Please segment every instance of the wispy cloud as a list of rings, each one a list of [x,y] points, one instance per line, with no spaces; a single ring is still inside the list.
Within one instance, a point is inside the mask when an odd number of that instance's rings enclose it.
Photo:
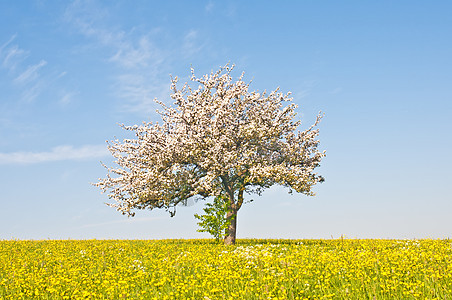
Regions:
[[[108,7],[100,7],[97,2],[76,1],[67,7],[65,14],[65,20],[70,24],[81,34],[90,39],[92,44],[103,49],[107,54],[107,61],[113,64],[117,69],[117,73],[113,75],[116,81],[114,85],[114,93],[123,100],[119,107],[119,111],[137,112],[147,114],[155,111],[156,106],[153,100],[155,98],[165,101],[169,93],[170,79],[169,77],[172,59],[171,57],[174,52],[171,45],[153,42],[156,37],[160,37],[160,28],[152,28],[141,33],[134,29],[127,30],[108,23]],[[173,43],[181,48],[184,42],[191,50],[195,46],[189,36],[187,41],[175,42]]]
[[[205,7],[205,11],[210,13],[213,9],[214,8],[214,4],[213,1],[209,1],[206,5]]]
[[[129,224],[141,222],[151,222],[159,220],[164,219],[164,217],[133,217],[135,218],[130,218],[112,221],[98,223],[86,224],[80,227],[80,228],[84,228],[99,227],[112,225],[117,224]]]
[[[11,36],[9,40],[0,46],[0,54],[3,50],[3,49],[7,47],[17,36],[17,34],[13,34],[15,35]]]
[[[13,164],[31,164],[69,160],[81,160],[99,158],[110,155],[106,145],[86,145],[78,148],[68,145],[62,145],[54,148],[47,152],[22,152],[0,153],[0,165]]]
[[[10,71],[15,71],[18,65],[28,57],[29,52],[12,43],[16,38],[17,35],[13,35],[11,38],[0,47],[0,58],[2,67]]]
[[[23,61],[27,57],[29,53],[25,50],[21,49],[16,45],[15,45],[11,47],[7,49],[6,49],[2,63],[2,66],[10,71],[12,71],[16,70],[18,64]]]
[[[47,61],[41,59],[39,63],[31,64],[27,64],[28,57],[30,56],[30,52],[19,47],[15,42],[17,36],[13,35],[9,40],[0,47],[0,55],[1,67],[6,70],[10,78],[11,82],[19,86],[22,100],[25,100],[25,103],[33,101],[43,90],[47,86],[46,81],[39,73],[42,68],[47,65]]]
[[[110,52],[109,57],[109,61],[117,63],[121,67],[128,69],[150,67],[162,64],[166,56],[161,50],[152,43],[150,36],[159,30],[151,30],[146,34],[137,36],[133,32],[133,28],[129,33],[119,28],[115,28],[107,24],[103,17],[108,14],[108,7],[97,7],[93,1],[75,1],[66,9],[65,16],[65,20],[72,25],[82,34],[90,38],[100,46],[107,47]]]
[[[191,56],[200,52],[204,45],[199,41],[198,36],[198,31],[193,29],[192,29],[184,36],[183,51],[186,57],[187,56]]]
[[[45,85],[43,81],[38,81],[31,84],[27,85],[25,89],[23,89],[22,94],[22,99],[25,103],[29,103],[35,100],[40,94],[44,88],[44,84]]]
[[[337,94],[341,93],[342,91],[342,87],[338,87],[336,88],[331,91],[330,90],[330,94],[336,95]]]
[[[301,82],[301,83],[298,90],[294,91],[293,96],[295,101],[299,101],[306,98],[307,97],[311,94],[312,90],[316,87],[317,83],[317,81],[315,80],[305,80]]]
[[[142,36],[137,43],[137,45],[134,45],[129,42],[122,42],[117,44],[117,51],[115,55],[111,57],[111,61],[116,62],[123,67],[128,69],[137,68],[143,68],[148,67],[154,65],[158,65],[163,63],[164,55],[161,54],[159,49],[152,44],[148,36]]]
[[[67,72],[65,71],[61,72],[57,77],[57,79],[61,78],[67,75]]]
[[[74,97],[79,93],[71,92],[64,92],[62,96],[61,96],[59,101],[58,101],[60,105],[65,106],[69,104],[73,101]]]
[[[117,79],[120,84],[117,88],[117,92],[120,97],[127,100],[121,105],[121,109],[131,112],[140,113],[147,113],[155,111],[156,105],[153,99],[165,100],[170,92],[169,78],[168,76],[168,81],[163,81],[160,77],[160,79],[155,78],[155,82],[151,83],[149,81],[149,77],[139,73],[126,73],[118,76]]]
[[[27,69],[14,79],[14,82],[18,84],[23,84],[31,81],[37,79],[38,75],[38,70],[47,64],[46,60],[42,60],[37,64],[28,66]]]

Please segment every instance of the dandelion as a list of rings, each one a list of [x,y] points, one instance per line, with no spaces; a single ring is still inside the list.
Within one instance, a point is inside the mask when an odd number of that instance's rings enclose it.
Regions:
[[[209,240],[117,241],[0,241],[0,299],[208,299],[425,299],[447,299],[452,292],[452,249],[448,240],[422,240],[406,241],[384,240],[344,240],[331,240],[276,241],[272,240],[239,240],[236,246],[226,248]]]

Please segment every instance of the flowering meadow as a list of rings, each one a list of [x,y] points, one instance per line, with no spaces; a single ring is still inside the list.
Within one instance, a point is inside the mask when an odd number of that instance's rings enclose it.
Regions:
[[[371,240],[337,239],[333,240],[239,240],[235,246],[216,245],[213,240],[82,240],[0,241],[0,299],[213,299],[452,299],[452,242],[448,240]]]

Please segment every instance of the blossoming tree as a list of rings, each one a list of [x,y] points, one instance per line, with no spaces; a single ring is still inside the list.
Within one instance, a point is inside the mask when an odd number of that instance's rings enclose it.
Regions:
[[[294,121],[296,104],[291,103],[290,93],[284,94],[277,89],[269,93],[249,92],[249,83],[243,82],[243,74],[234,82],[230,74],[234,67],[227,65],[200,78],[195,77],[193,69],[191,80],[200,84],[195,90],[186,83],[181,89],[177,87],[177,77],[171,79],[173,107],[157,101],[163,108],[160,113],[163,123],[144,123],[139,126],[121,126],[135,133],[137,139],[126,139],[122,142],[117,140],[110,143],[108,147],[119,167],[110,168],[107,177],[95,183],[116,202],[109,205],[130,216],[134,215],[133,209],[146,209],[165,208],[173,217],[177,205],[185,205],[189,199],[195,200],[221,196],[229,205],[226,217],[230,221],[224,240],[224,244],[234,244],[236,236],[237,214],[244,202],[244,194],[260,193],[273,185],[280,185],[303,194],[312,195],[311,187],[324,179],[314,171],[326,153],[317,149],[319,142],[317,125],[322,117],[319,113],[315,124],[303,131],[297,131],[300,121]]]

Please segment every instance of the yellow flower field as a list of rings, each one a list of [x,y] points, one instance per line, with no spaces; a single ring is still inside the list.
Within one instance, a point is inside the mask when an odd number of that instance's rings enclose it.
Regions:
[[[236,246],[225,246],[216,244],[211,240],[84,240],[0,241],[0,299],[213,299],[452,299],[452,244],[450,240],[338,240],[239,240]]]

